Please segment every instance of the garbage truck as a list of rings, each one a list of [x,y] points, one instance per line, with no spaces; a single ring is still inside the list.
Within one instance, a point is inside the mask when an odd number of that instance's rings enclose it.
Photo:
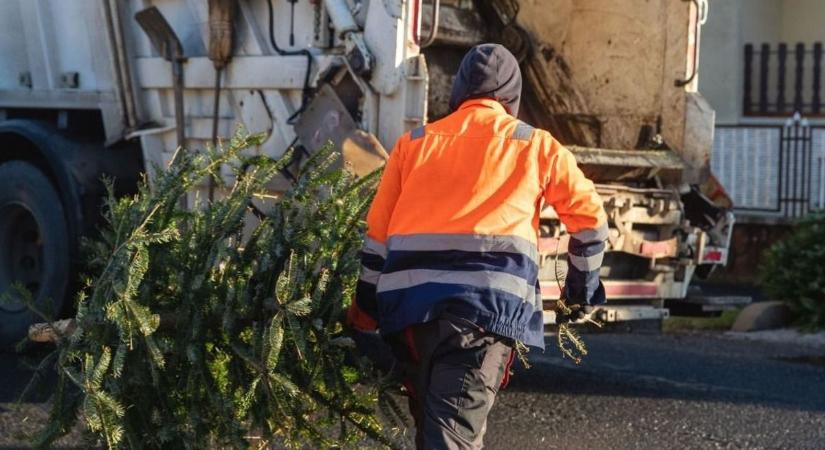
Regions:
[[[266,137],[254,153],[280,159],[290,147],[312,152],[331,140],[358,173],[378,166],[401,134],[446,115],[452,77],[465,50],[481,42],[501,42],[518,57],[525,79],[522,120],[548,130],[574,153],[582,169],[596,183],[609,217],[610,231],[602,273],[609,301],[598,318],[608,322],[664,318],[669,305],[688,301],[691,280],[726,262],[733,218],[709,167],[715,113],[697,90],[700,29],[707,12],[707,0],[177,0],[7,0],[0,3],[0,293],[17,283],[27,288],[40,311],[69,314],[80,260],[78,241],[99,227],[104,177],[115,180],[117,194],[133,192],[141,177],[153,178],[154,170],[168,163],[177,149],[196,153],[229,137],[237,125]],[[540,228],[541,279],[546,323],[554,321],[553,308],[565,270],[567,235],[551,207],[542,212]],[[10,344],[25,336],[28,325],[40,318],[18,298],[6,294],[0,306],[0,343]],[[184,202],[220,195],[207,179]]]

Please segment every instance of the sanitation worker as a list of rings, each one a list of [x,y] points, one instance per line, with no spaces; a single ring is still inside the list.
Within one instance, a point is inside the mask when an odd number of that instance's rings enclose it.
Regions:
[[[516,340],[536,349],[544,349],[542,306],[539,284],[537,245],[539,214],[544,205],[552,205],[570,235],[566,284],[563,294],[568,304],[589,305],[606,301],[598,275],[607,236],[606,216],[593,184],[578,168],[573,155],[547,132],[517,120],[523,82],[517,60],[505,47],[495,44],[482,44],[471,49],[464,57],[454,81],[450,103],[451,115],[403,135],[393,149],[367,218],[366,242],[362,251],[363,266],[354,301],[348,312],[348,324],[359,330],[379,330],[401,362],[416,428],[416,446],[421,449],[481,449],[487,417],[499,388],[507,383]]]

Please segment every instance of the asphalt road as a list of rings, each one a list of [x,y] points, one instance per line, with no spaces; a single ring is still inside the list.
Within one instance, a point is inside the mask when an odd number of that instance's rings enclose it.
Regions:
[[[718,334],[682,335],[602,334],[584,336],[591,353],[579,367],[561,358],[551,339],[545,354],[533,353],[531,370],[518,369],[509,388],[502,392],[491,414],[485,443],[487,449],[667,449],[764,448],[825,449],[825,348],[811,348],[782,344],[767,344],[734,340]],[[20,436],[31,433],[45,416],[44,406],[36,402],[28,403],[18,412],[9,409],[27,378],[16,356],[0,354],[0,449],[21,448]],[[83,448],[76,434],[61,442],[64,447]]]
[[[603,335],[584,336],[591,353],[579,367],[560,357],[556,348],[550,345],[544,355],[533,355],[534,368],[517,372],[510,387],[501,395],[491,414],[486,441],[488,449],[740,449],[782,448],[795,449],[825,449],[825,349],[802,348],[786,344],[767,344],[734,340],[718,335]]]

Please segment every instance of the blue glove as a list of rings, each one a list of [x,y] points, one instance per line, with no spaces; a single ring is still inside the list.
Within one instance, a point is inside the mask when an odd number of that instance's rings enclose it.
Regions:
[[[604,286],[601,281],[597,281],[598,284],[594,287],[587,286],[594,283],[590,283],[584,284],[576,283],[568,278],[567,282],[561,293],[561,297],[568,306],[575,305],[598,305],[606,302],[606,295]]]
[[[595,311],[594,305],[604,304],[606,301],[605,289],[601,281],[598,281],[598,285],[593,293],[587,298],[584,289],[578,289],[578,295],[570,295],[571,293],[568,289],[569,283],[562,291],[561,298],[570,310],[567,314],[560,312],[556,313],[556,324],[576,322],[584,318]]]
[[[395,370],[398,364],[391,348],[378,332],[363,331],[352,328],[347,331],[347,335],[354,341],[357,352],[359,355],[367,357],[379,371],[386,374]]]

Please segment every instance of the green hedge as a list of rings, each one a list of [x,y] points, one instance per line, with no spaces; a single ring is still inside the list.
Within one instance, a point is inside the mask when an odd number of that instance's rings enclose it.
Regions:
[[[786,239],[776,243],[768,250],[760,271],[761,284],[771,297],[784,301],[789,305],[796,317],[797,324],[806,330],[825,329],[825,212],[819,212],[802,219],[795,227],[791,235]]]

